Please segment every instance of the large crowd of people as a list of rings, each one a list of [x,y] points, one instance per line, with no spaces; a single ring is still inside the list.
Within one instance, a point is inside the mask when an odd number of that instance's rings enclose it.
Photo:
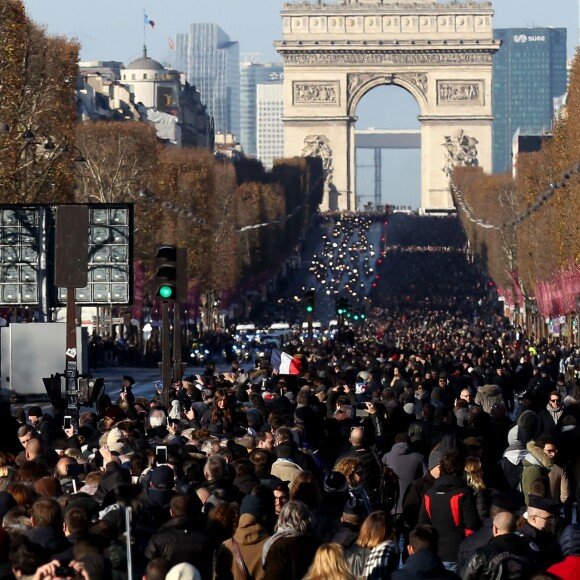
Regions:
[[[268,360],[257,360],[250,370],[235,362],[227,373],[214,368],[171,384],[167,407],[161,390],[152,398],[134,397],[131,376],[125,376],[118,397],[101,396],[94,411],[81,414],[78,429],[64,429],[65,404],[54,400],[51,415],[34,406],[14,417],[3,407],[0,465],[1,577],[106,579],[131,577],[215,580],[430,579],[580,578],[580,525],[576,523],[580,497],[580,349],[570,340],[541,341],[512,326],[485,304],[485,291],[475,302],[448,301],[449,309],[434,308],[432,297],[446,294],[451,277],[468,285],[468,275],[448,269],[445,276],[428,279],[431,261],[422,273],[432,292],[397,311],[377,306],[374,315],[343,339],[296,346],[293,355],[300,363],[300,375],[278,375]],[[453,296],[474,296],[474,289],[453,287]],[[416,267],[413,252],[407,252],[407,279]]]

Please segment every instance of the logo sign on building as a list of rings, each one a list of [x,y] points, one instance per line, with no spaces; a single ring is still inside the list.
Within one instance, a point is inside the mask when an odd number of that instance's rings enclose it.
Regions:
[[[516,43],[524,44],[530,42],[545,42],[547,38],[543,35],[532,35],[521,34],[517,35],[514,35],[513,40]]]

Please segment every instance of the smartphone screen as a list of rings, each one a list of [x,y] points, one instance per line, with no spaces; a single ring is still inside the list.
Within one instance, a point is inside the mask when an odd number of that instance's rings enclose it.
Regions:
[[[167,447],[165,446],[157,446],[156,449],[156,464],[158,465],[167,464]]]
[[[72,424],[72,417],[70,416],[64,416],[64,421],[63,426],[65,430],[67,430],[71,428]]]

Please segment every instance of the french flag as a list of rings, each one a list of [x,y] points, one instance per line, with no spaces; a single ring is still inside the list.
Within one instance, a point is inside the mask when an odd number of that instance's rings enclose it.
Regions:
[[[278,372],[278,374],[295,375],[299,375],[301,372],[301,361],[297,358],[277,349],[273,349],[271,355],[270,363],[274,370]]]

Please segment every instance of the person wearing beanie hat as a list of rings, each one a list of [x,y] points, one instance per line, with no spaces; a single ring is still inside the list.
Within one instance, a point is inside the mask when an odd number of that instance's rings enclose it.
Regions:
[[[444,453],[438,450],[434,450],[429,454],[428,465],[428,471],[421,477],[413,481],[409,486],[406,494],[403,499],[402,512],[402,520],[406,529],[411,530],[418,524],[419,514],[423,498],[428,490],[431,489],[434,484],[439,477],[440,473],[439,462]]]
[[[262,521],[271,512],[273,512],[273,506],[268,506],[265,500],[259,496],[250,495],[245,496],[242,501],[240,508],[240,516],[246,514],[250,514],[258,521]]]
[[[348,491],[348,483],[346,477],[341,472],[335,471],[331,471],[324,477],[323,484],[323,491],[330,494],[335,493],[343,493]]]
[[[33,425],[36,419],[37,420],[43,417],[43,413],[41,407],[37,406],[31,406],[30,408],[29,406],[27,413],[28,417],[31,421]]]
[[[525,410],[520,416],[517,421],[517,440],[525,445],[536,436],[538,428],[538,418],[535,412],[531,410]]]
[[[439,467],[439,463],[444,454],[442,451],[434,450],[429,454],[428,463],[428,468],[430,472],[434,471]]]
[[[329,540],[330,543],[338,544],[342,546],[344,550],[349,549],[355,543],[358,538],[361,526],[366,516],[366,509],[363,502],[355,496],[351,494],[345,503],[339,525],[336,527]]]
[[[565,557],[563,561],[553,565],[546,571],[564,580],[575,580],[580,578],[580,524],[571,524],[566,527],[561,534],[559,541],[563,554]]]
[[[51,415],[44,415],[40,406],[32,406],[28,408],[27,414],[31,424],[39,434],[43,444],[47,449],[52,447],[52,443],[55,438],[66,438],[66,436],[62,430],[62,425],[55,425]]]
[[[189,495],[178,494],[172,498],[169,505],[170,519],[159,528],[151,537],[145,549],[145,557],[150,560],[156,558],[164,558],[174,565],[184,561],[196,567],[204,578],[211,578],[212,558],[207,556],[213,552],[213,540],[211,535],[204,530],[201,523],[202,503],[196,493]]]
[[[165,578],[167,580],[202,580],[202,576],[195,566],[185,562],[183,562],[173,566],[169,571]]]
[[[460,542],[481,527],[481,521],[478,514],[474,497],[471,491],[463,481],[464,460],[458,451],[446,452],[439,462],[440,475],[431,489],[427,491],[421,505],[419,517],[419,523],[433,525],[440,534],[440,540],[438,548],[438,554],[447,569],[455,571]]]
[[[262,553],[265,542],[269,539],[269,534],[264,526],[264,522],[267,516],[274,511],[274,505],[268,506],[265,498],[255,495],[246,495],[242,501],[238,526],[232,538],[225,541],[220,545],[216,553],[214,576],[214,580],[245,580],[249,578],[264,578],[264,570],[262,562]]]

